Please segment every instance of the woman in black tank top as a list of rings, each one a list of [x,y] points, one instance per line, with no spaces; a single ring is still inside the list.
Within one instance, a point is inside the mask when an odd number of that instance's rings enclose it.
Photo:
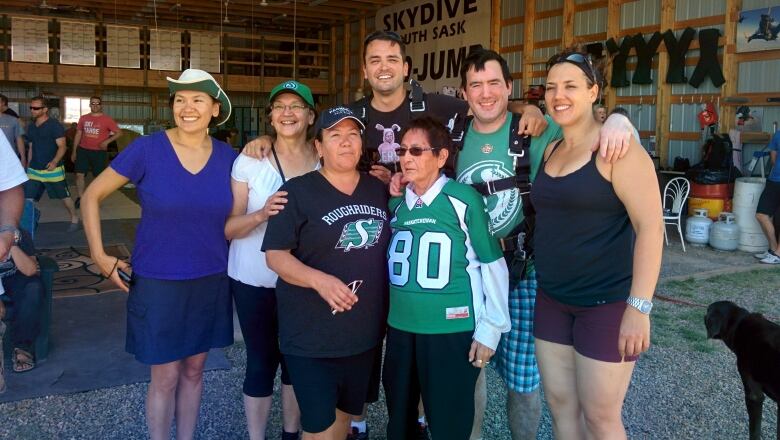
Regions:
[[[534,240],[535,260],[539,287],[535,315],[536,352],[545,392],[552,411],[556,438],[600,438],[625,432],[621,416],[622,405],[637,356],[649,348],[650,336],[649,307],[660,270],[663,228],[659,187],[650,157],[632,136],[626,157],[611,165],[590,150],[598,138],[601,124],[593,118],[592,106],[600,94],[603,77],[587,56],[576,52],[565,52],[551,60],[545,97],[546,106],[553,120],[562,127],[565,138],[548,146],[542,167],[535,180],[532,198],[537,214]]]

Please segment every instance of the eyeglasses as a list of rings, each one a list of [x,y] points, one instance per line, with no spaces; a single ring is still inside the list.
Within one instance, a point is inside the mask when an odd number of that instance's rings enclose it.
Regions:
[[[303,110],[307,108],[305,105],[301,104],[283,105],[285,104],[275,104],[271,107],[273,111],[279,112],[283,112],[287,110],[295,113],[299,113],[303,111]]]
[[[590,56],[575,52],[567,55],[555,56],[548,61],[548,70],[557,64],[565,62],[571,63],[579,67],[593,83],[598,83],[594,67]]]
[[[103,105],[99,102],[92,102],[88,105],[92,106],[96,106]]]
[[[33,106],[29,106],[30,110],[36,110],[34,111],[40,110],[46,107],[41,106],[39,107]]]
[[[353,294],[357,294],[357,291],[363,283],[363,280],[356,280],[347,284],[347,287],[351,290]],[[331,313],[335,316],[338,312],[336,309],[331,309]]]
[[[433,151],[439,149],[435,147],[420,147],[414,146],[408,148],[402,147],[394,149],[396,153],[399,157],[403,157],[408,152],[413,156],[417,157],[422,155],[426,151]]]

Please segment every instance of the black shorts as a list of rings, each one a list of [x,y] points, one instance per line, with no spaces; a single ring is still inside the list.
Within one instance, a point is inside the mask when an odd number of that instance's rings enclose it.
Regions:
[[[107,151],[103,150],[91,150],[80,147],[78,147],[76,153],[76,160],[74,164],[75,173],[86,174],[92,169],[93,176],[97,176],[106,168],[108,161]]]
[[[780,182],[774,182],[767,179],[766,185],[760,196],[757,206],[756,212],[764,214],[772,217],[780,206]]]
[[[359,354],[337,358],[314,358],[289,355],[284,356],[301,413],[301,423],[303,430],[308,433],[319,433],[330,427],[336,420],[336,409],[352,415],[361,415],[365,402],[375,359],[375,348]]]

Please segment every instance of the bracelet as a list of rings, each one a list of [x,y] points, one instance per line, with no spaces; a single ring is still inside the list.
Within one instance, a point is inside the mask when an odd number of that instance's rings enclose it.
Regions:
[[[112,274],[113,274],[116,269],[117,268],[119,259],[117,257],[116,260],[111,270],[108,275],[109,278]]]

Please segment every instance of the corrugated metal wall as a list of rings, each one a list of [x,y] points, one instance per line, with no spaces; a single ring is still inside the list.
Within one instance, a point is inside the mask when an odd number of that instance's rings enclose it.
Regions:
[[[512,98],[522,98],[523,94],[523,85],[521,79],[523,51],[511,51],[502,53],[508,64],[510,71],[513,75],[513,83]],[[500,46],[504,47],[517,46],[523,44],[524,34],[524,23],[519,23],[501,28],[500,39]],[[501,7],[501,19],[504,20],[523,16],[525,8],[525,0],[518,0],[516,1],[503,1]]]

